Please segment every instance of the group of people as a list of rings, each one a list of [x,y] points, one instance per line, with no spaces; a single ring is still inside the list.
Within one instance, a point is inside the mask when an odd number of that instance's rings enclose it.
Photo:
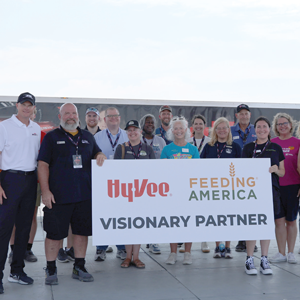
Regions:
[[[24,272],[24,253],[33,255],[29,238],[36,203],[37,181],[40,184],[44,215],[43,225],[46,232],[45,253],[47,262],[45,284],[50,285],[58,284],[56,260],[61,248],[62,240],[72,233],[72,258],[74,262],[72,277],[85,282],[93,281],[93,277],[85,267],[85,260],[88,238],[92,233],[91,210],[91,160],[95,159],[100,167],[106,159],[170,159],[249,158],[270,158],[271,164],[269,171],[272,175],[272,183],[275,223],[278,252],[274,257],[268,258],[269,240],[260,241],[261,249],[260,271],[264,274],[273,274],[269,262],[282,262],[297,263],[294,253],[297,230],[296,222],[299,203],[300,140],[294,137],[295,122],[292,117],[284,113],[279,113],[274,117],[273,124],[265,117],[259,117],[252,126],[250,122],[251,115],[250,108],[245,104],[238,105],[236,114],[237,124],[231,127],[228,120],[222,116],[214,122],[209,138],[204,133],[206,119],[199,114],[192,117],[192,135],[186,118],[179,116],[173,116],[171,106],[163,105],[159,111],[160,126],[156,129],[156,117],[150,114],[143,116],[140,121],[129,119],[123,131],[120,127],[121,116],[115,107],[109,107],[105,112],[106,129],[101,131],[98,125],[101,116],[97,108],[91,107],[86,110],[86,129],[80,129],[78,111],[73,103],[64,103],[59,110],[60,127],[46,134],[41,141],[41,131],[39,126],[31,120],[35,107],[35,97],[29,93],[23,93],[17,99],[17,114],[0,123],[1,180],[0,193],[0,293],[4,292],[2,279],[10,238],[13,246],[11,254],[11,269],[8,281],[22,284],[32,284],[34,280]],[[132,266],[143,269],[145,265],[139,258],[140,245],[117,245],[117,257],[122,260],[121,267],[126,268]],[[245,266],[245,272],[251,275],[258,274],[254,264],[253,252],[257,250],[256,241],[239,241],[235,251],[247,251]],[[233,258],[229,241],[225,241],[225,249],[220,249],[220,241],[216,241],[213,258]],[[180,250],[184,255],[183,264],[192,264],[191,248],[193,243],[186,243]],[[176,264],[179,243],[171,243],[167,264]],[[95,261],[105,261],[108,245],[100,245],[96,247]],[[161,253],[158,244],[148,244],[149,250],[156,255]],[[201,244],[201,249],[204,253],[211,251],[204,240]],[[277,137],[270,140],[271,126]],[[15,233],[12,239],[12,232],[15,225]],[[288,248],[286,255],[286,244]]]

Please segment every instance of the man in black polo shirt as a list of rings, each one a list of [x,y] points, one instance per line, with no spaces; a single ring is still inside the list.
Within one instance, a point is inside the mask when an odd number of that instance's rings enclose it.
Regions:
[[[45,250],[47,262],[46,275],[45,283],[49,285],[58,284],[57,271],[55,260],[57,256],[60,244],[60,240],[68,236],[69,223],[71,225],[73,236],[73,243],[75,254],[75,260],[72,277],[81,281],[93,281],[93,276],[86,271],[85,264],[85,258],[88,240],[88,236],[92,235],[91,208],[91,160],[95,158],[98,165],[102,165],[106,158],[97,145],[92,134],[78,127],[79,123],[77,108],[73,103],[66,103],[60,108],[59,117],[61,126],[47,134],[43,140],[38,158],[39,162],[38,167],[39,180],[42,192],[42,200],[45,205],[44,212],[44,229],[47,234],[45,242]]]

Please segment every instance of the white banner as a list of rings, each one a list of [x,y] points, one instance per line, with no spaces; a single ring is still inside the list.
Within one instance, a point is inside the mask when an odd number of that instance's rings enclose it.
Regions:
[[[271,176],[269,172],[270,159],[209,159],[165,160],[107,160],[102,167],[98,167],[95,161],[92,162],[93,245],[103,245],[184,242],[246,240],[275,239]]]

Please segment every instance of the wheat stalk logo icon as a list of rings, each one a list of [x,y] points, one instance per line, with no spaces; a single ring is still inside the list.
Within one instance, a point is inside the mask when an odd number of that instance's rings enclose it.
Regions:
[[[229,172],[231,177],[234,177],[235,175],[235,168],[232,162],[229,167],[230,167],[230,171]]]

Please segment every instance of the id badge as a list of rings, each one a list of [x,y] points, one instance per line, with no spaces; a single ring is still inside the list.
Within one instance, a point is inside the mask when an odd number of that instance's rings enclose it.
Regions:
[[[82,159],[81,155],[72,155],[73,159],[73,168],[82,168]]]

